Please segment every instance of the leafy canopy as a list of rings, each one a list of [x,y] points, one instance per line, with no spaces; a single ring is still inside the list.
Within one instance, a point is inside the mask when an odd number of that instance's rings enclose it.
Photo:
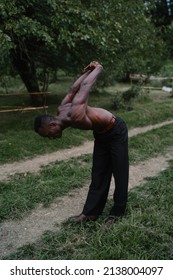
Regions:
[[[147,15],[149,5],[145,5],[143,0],[136,1],[134,0],[90,0],[86,1],[80,0],[44,0],[40,1],[36,0],[0,0],[0,40],[1,44],[0,53],[0,61],[5,71],[5,64],[10,63],[11,53],[20,52],[20,56],[32,62],[37,67],[55,69],[60,68],[66,71],[77,72],[86,64],[91,60],[95,59],[101,61],[105,67],[120,76],[128,72],[151,72],[159,67],[163,53],[164,44],[158,37],[155,29]]]

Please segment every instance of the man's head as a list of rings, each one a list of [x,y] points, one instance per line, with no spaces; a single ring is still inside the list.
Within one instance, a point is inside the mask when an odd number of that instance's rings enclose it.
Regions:
[[[40,115],[35,118],[34,125],[34,129],[39,135],[43,137],[47,137],[51,139],[60,138],[62,134],[62,131],[58,117],[56,117],[49,115]]]

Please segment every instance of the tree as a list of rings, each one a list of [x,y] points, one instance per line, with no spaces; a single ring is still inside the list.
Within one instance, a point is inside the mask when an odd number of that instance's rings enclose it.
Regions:
[[[157,28],[160,34],[160,37],[165,41],[167,48],[168,53],[168,57],[172,57],[173,55],[173,39],[172,41],[173,35],[173,0],[155,0],[154,2],[155,4],[151,10],[152,20],[155,25]]]
[[[172,22],[173,18],[173,0],[155,0],[155,5],[151,12],[152,14],[153,20],[156,26],[160,26],[161,27],[169,25]]]
[[[44,0],[40,1],[34,0],[0,0],[0,37],[3,46],[0,51],[2,64],[5,65],[9,61],[20,75],[28,91],[28,92],[39,91],[38,75],[38,69],[45,71],[49,69],[56,69],[60,68],[74,74],[78,72],[85,64],[94,59],[102,62],[107,70],[110,69],[111,73],[114,77],[121,76],[125,73],[140,71],[148,72],[156,66],[159,67],[158,57],[162,57],[162,49],[163,45],[162,41],[158,38],[154,28],[146,14],[146,7],[143,0],[136,1],[118,0],[90,0],[86,1],[80,0]]]

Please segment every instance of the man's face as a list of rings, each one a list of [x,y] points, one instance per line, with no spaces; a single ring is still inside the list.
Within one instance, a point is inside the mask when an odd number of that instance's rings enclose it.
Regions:
[[[40,136],[44,137],[48,137],[49,139],[53,139],[60,138],[62,135],[62,131],[60,126],[54,122],[50,122],[52,123],[46,124],[44,125],[39,128],[38,132]]]

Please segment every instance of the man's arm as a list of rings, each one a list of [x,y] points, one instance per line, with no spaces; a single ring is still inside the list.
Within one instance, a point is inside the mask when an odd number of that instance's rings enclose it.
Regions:
[[[78,91],[80,88],[81,84],[86,78],[90,73],[92,71],[88,68],[86,71],[84,68],[84,74],[79,77],[74,83],[71,87],[64,99],[62,101],[60,106],[63,105],[68,104],[66,103],[71,103],[75,95]]]
[[[87,71],[89,67],[89,70],[90,68],[92,72],[85,78],[81,84],[79,91],[76,94],[72,102],[71,111],[71,119],[73,123],[80,123],[82,128],[82,125],[84,125],[91,128],[92,126],[91,122],[88,117],[86,113],[88,104],[88,99],[91,88],[96,81],[96,80],[98,76],[101,72],[103,68],[102,65],[97,62],[93,61],[95,62],[91,62],[89,66],[87,66]]]
[[[92,70],[87,77],[83,80],[80,86],[80,88],[76,95],[75,96],[72,103],[72,106],[76,105],[87,104],[89,93],[93,85],[95,84],[96,80],[101,72],[102,72],[103,68],[103,66],[97,62],[93,61],[83,70],[85,71]],[[91,69],[95,69],[93,70]],[[88,73],[87,71],[86,73]]]

